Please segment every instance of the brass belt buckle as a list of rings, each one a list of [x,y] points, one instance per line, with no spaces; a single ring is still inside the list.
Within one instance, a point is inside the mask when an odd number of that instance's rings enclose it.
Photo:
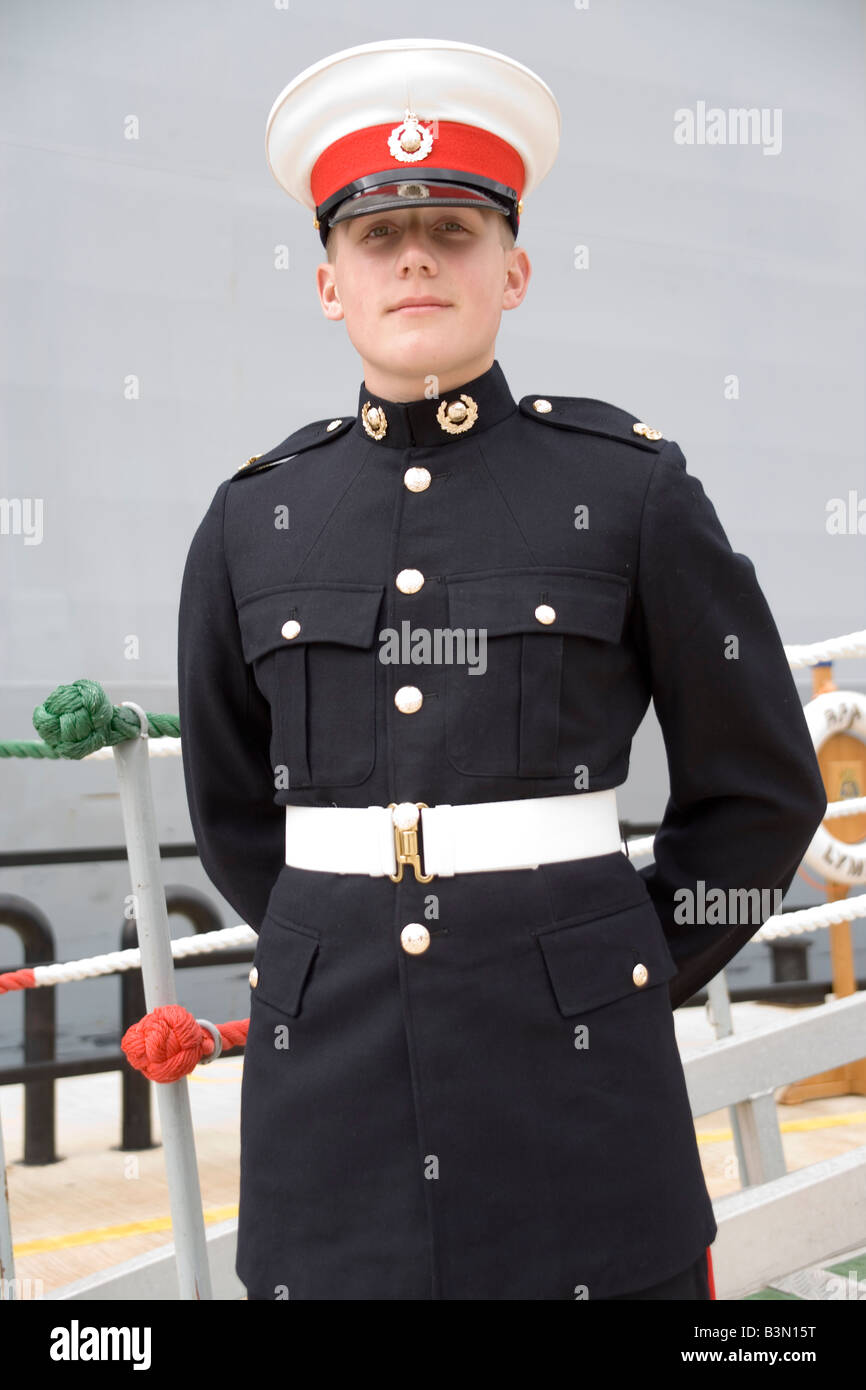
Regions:
[[[394,826],[395,846],[395,854],[398,872],[387,876],[394,882],[402,882],[404,865],[411,864],[417,881],[426,883],[433,879],[433,874],[425,875],[421,873],[420,854],[418,842],[418,825],[421,809],[427,808],[427,803],[420,802],[412,803],[389,803],[388,808],[392,810],[392,821]]]

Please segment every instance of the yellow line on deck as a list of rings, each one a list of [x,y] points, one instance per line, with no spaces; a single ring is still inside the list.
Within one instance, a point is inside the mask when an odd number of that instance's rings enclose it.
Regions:
[[[848,1112],[837,1115],[831,1115],[781,1122],[779,1128],[782,1133],[805,1132],[846,1125],[866,1123],[866,1110]],[[708,1144],[733,1139],[733,1134],[730,1128],[698,1131],[697,1138],[699,1144]]]
[[[39,1238],[13,1245],[13,1255],[22,1256],[90,1244],[171,1229],[171,1218],[166,1216],[80,1231],[52,1237]],[[206,1225],[230,1219],[238,1214],[238,1204],[231,1204],[208,1209],[204,1213],[204,1221]]]

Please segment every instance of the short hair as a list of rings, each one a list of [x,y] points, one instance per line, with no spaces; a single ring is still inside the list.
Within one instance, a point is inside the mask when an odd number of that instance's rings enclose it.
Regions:
[[[506,216],[496,213],[499,239],[504,249],[508,250],[513,248],[517,241],[509,220]],[[325,249],[328,261],[333,263],[335,258],[335,235],[336,229],[333,225],[329,230],[325,245]]]

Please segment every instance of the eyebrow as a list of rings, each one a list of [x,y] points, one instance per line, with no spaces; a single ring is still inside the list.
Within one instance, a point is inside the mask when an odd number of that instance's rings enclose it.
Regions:
[[[376,213],[365,214],[352,220],[357,224],[357,230],[361,233],[396,215],[402,215],[403,209],[391,209]],[[463,219],[472,222],[473,213],[476,218],[480,216],[476,209],[465,209],[460,205],[440,207],[436,216],[430,218],[430,223],[437,221],[442,214]]]

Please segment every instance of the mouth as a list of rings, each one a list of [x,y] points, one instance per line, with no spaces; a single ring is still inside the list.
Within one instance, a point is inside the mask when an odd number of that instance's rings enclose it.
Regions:
[[[424,302],[420,303],[403,305],[389,311],[390,313],[411,315],[416,314],[424,314],[442,310],[452,306],[445,304],[430,302]]]

